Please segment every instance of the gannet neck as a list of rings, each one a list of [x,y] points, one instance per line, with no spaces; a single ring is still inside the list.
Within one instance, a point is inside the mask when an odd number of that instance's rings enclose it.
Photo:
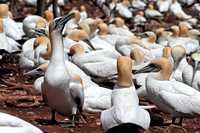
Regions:
[[[107,24],[103,23],[102,23],[98,25],[98,30],[99,28],[98,34],[101,35],[107,35],[108,29],[108,28]]]
[[[130,58],[126,56],[122,56],[118,58],[117,63],[118,78],[117,82],[118,86],[125,87],[130,87],[132,84],[132,62]]]
[[[140,39],[139,39],[136,37],[129,37],[130,41],[131,42],[126,45],[132,44],[133,44],[133,43],[138,45],[143,46],[143,44]]]
[[[200,63],[199,65],[200,59],[200,53],[193,53],[191,56],[190,61],[189,59],[189,63],[192,67],[193,66],[194,69],[199,70],[200,70]]]
[[[82,23],[78,25],[78,29],[83,30],[88,33],[89,36],[90,34],[90,28],[87,23]]]
[[[71,74],[71,76],[73,76],[80,84],[81,82],[82,87],[83,85],[83,81],[81,77],[79,75],[75,74]]]
[[[185,24],[181,24],[179,27],[180,31],[179,33],[179,37],[188,37],[188,28]]]
[[[0,18],[7,18],[8,16],[8,5],[6,4],[0,4]]]
[[[77,44],[73,45],[70,49],[70,50],[69,54],[74,55],[81,55],[85,53],[85,51],[82,45],[80,44]]]
[[[178,38],[179,37],[179,33],[180,31],[178,26],[173,26],[171,27],[173,31],[173,33],[172,37],[174,38]]]
[[[135,62],[134,66],[135,64],[135,66],[138,65],[144,64],[144,55],[143,51],[140,51],[142,50],[135,48],[137,49],[133,49],[130,54],[130,56]]]
[[[150,64],[154,64],[159,70],[158,72],[152,74],[153,77],[158,80],[169,80],[170,77],[172,73],[172,66],[170,62],[165,58],[157,58],[153,60],[153,62],[152,60]]]
[[[166,58],[170,58],[171,56],[171,47],[164,47],[163,50],[163,57]]]
[[[117,28],[122,28],[124,24],[124,20],[122,18],[118,17],[113,20],[115,20],[115,24]]]
[[[11,12],[9,10],[8,12],[8,16],[12,19],[13,19],[13,16]]]
[[[0,21],[0,33],[3,33],[3,22],[1,18]]]
[[[46,19],[49,24],[54,18],[53,12],[49,10],[46,10],[44,13],[45,19]]]
[[[198,39],[199,41],[200,33],[198,30],[194,29],[193,29],[189,31],[188,34],[191,39]]]
[[[51,48],[51,44],[49,40],[47,44],[47,49],[46,49],[40,52],[42,53],[40,53],[41,57],[42,57],[47,60],[50,60],[51,58],[52,52]]]
[[[149,37],[148,41],[147,39],[148,42],[153,44],[153,42],[154,44],[157,38],[154,32],[147,32],[147,33]]]

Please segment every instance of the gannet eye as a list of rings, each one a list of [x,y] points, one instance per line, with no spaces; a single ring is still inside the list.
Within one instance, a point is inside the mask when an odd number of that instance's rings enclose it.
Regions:
[[[37,71],[42,71],[40,72],[44,71],[40,68],[38,68]]]

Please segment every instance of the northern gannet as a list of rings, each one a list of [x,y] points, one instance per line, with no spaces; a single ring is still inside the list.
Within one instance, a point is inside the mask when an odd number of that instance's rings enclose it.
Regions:
[[[102,112],[100,117],[102,128],[106,131],[119,125],[124,124],[131,123],[143,128],[146,130],[149,128],[150,122],[150,116],[148,112],[140,107],[139,106],[139,99],[136,92],[135,87],[132,81],[132,63],[130,58],[122,56],[118,58],[117,64],[118,76],[118,80],[114,87],[111,95],[111,99],[112,107]]]

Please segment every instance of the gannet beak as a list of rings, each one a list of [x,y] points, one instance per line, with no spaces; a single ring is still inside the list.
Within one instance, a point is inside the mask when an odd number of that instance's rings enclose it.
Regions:
[[[146,33],[139,33],[141,34],[137,34],[134,36],[140,36],[145,38],[150,36]]]
[[[35,31],[32,31],[33,33],[41,37],[42,36],[48,37],[47,36],[45,30],[46,29],[41,29],[33,28],[31,29]]]
[[[174,61],[174,66],[173,70],[176,70],[179,64],[179,62],[178,61]]]
[[[166,28],[168,29],[164,29],[164,31],[168,31],[171,32],[173,31],[172,28]]]
[[[66,15],[55,20],[55,25],[54,29],[59,28],[57,27],[63,26],[64,29],[64,26],[71,18],[75,16],[75,13],[71,13],[67,15]]]
[[[82,40],[89,45],[94,51],[95,49],[91,42],[87,39],[84,39],[86,40]]]
[[[200,61],[195,61],[195,63],[192,77],[191,84],[191,88],[194,80],[194,79],[197,69],[199,62]]]
[[[147,73],[157,70],[157,68],[154,64],[150,64],[146,66],[145,67],[138,70],[133,73],[134,74]]]
[[[26,73],[24,73],[24,76],[37,75],[44,75],[44,71],[40,68],[36,69],[35,69]]]

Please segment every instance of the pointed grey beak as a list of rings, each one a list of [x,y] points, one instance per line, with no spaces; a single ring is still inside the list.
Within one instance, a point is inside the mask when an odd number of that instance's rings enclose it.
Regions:
[[[192,77],[191,84],[190,86],[192,87],[192,86],[194,79],[197,69],[199,62],[200,61],[195,61],[195,64]]]
[[[174,61],[174,66],[173,70],[175,71],[177,68],[179,64],[179,62],[178,61]]]
[[[61,26],[62,26],[63,29],[64,27],[64,26],[73,16],[74,18],[75,13],[71,13],[67,15],[66,15],[55,20],[54,19],[55,23],[55,29]]]
[[[137,34],[134,36],[140,36],[145,38],[150,36],[146,33],[139,33],[141,34]]]
[[[35,69],[26,73],[24,73],[24,76],[28,76],[33,75],[31,76],[36,75],[44,75],[44,71],[40,68],[36,68],[38,69]]]
[[[154,70],[158,68],[153,64],[148,64],[150,65],[146,66],[145,67],[138,70],[133,73],[134,74],[147,73],[154,71]]]
[[[47,36],[45,30],[46,29],[40,29],[32,28],[32,30],[36,31],[32,33],[36,34],[41,37],[42,36],[48,37]]]
[[[82,40],[89,45],[94,51],[95,49],[91,42],[87,39],[84,39],[86,40]]]
[[[171,32],[173,31],[172,28],[166,28],[168,29],[164,29],[164,31],[168,31]]]

